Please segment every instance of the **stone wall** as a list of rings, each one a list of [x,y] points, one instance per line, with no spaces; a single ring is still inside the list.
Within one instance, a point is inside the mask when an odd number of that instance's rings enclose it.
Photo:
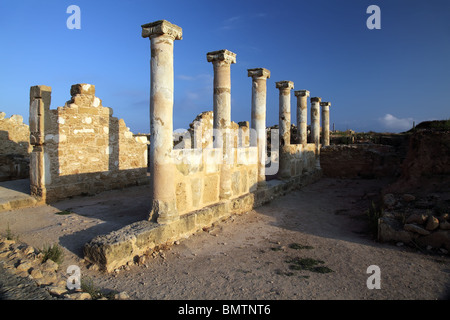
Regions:
[[[29,174],[29,154],[32,149],[32,147],[29,142],[29,134],[30,136],[29,126],[23,123],[23,117],[19,115],[13,115],[9,118],[4,117],[7,115],[3,112],[0,112],[0,181],[28,178]]]
[[[95,96],[95,86],[87,84],[78,84],[71,87],[72,98],[62,107],[50,110],[50,102],[51,88],[44,86],[36,86],[31,88],[30,95],[30,121],[31,141],[33,148],[31,159],[31,190],[32,194],[48,202],[76,195],[94,194],[101,191],[148,183],[147,172],[147,138],[143,136],[134,136],[123,120],[112,116],[112,109],[102,106],[101,100]]]
[[[401,161],[393,146],[370,144],[355,144],[353,145],[334,145],[322,147],[320,151],[320,163],[324,176],[330,177],[349,178],[354,178],[358,177],[367,178],[383,177],[390,176],[397,176],[400,172],[400,165]]]

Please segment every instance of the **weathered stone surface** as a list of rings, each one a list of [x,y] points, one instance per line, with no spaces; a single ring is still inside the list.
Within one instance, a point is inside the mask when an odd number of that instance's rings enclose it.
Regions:
[[[429,231],[417,225],[413,224],[405,224],[404,226],[404,230],[405,230],[417,233],[421,235],[429,235],[430,233]]]
[[[51,202],[71,196],[83,194],[93,194],[107,190],[120,188],[132,185],[148,183],[147,172],[147,141],[134,136],[123,120],[112,117],[112,109],[102,106],[100,98],[95,97],[95,86],[88,84],[76,84],[71,87],[72,98],[63,107],[59,107],[55,110],[49,108],[50,100],[41,108],[36,107],[36,101],[33,96],[30,101],[30,123],[32,119],[37,123],[31,135],[39,138],[34,145],[30,158],[30,174],[31,194],[47,202]]]
[[[424,214],[412,214],[406,219],[405,223],[410,224],[414,223],[417,224],[421,225],[425,223],[427,220],[428,216]]]
[[[402,229],[398,221],[394,219],[384,217],[379,219],[378,228],[378,239],[383,242],[392,241],[400,242],[404,243],[408,243],[415,238],[415,234],[409,231]]]
[[[425,246],[430,245],[434,248],[440,248],[442,247],[446,249],[446,250],[450,250],[450,230],[438,230],[422,237],[417,238],[417,243],[420,245]]]
[[[450,223],[447,221],[442,221],[444,222],[440,222],[439,227],[440,229],[445,230],[450,230]]]
[[[58,270],[59,266],[58,264],[50,259],[49,258],[46,262],[42,263],[41,267],[40,267],[42,271],[49,272],[54,272]]]
[[[436,217],[432,216],[429,216],[426,224],[425,229],[429,231],[432,231],[438,228],[439,226],[439,221]]]

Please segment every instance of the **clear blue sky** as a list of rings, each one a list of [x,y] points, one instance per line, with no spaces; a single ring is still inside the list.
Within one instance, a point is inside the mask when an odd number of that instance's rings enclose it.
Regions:
[[[251,95],[251,79],[247,77],[247,69],[263,67],[272,71],[268,81],[267,126],[278,123],[278,91],[275,87],[275,81],[292,80],[296,90],[305,89],[331,103],[330,120],[338,130],[381,131],[397,132],[409,129],[413,121],[450,118],[450,0],[417,1],[413,0],[346,0],[284,1],[244,0],[211,1],[179,0],[113,1],[56,0],[50,1],[1,1],[0,5],[0,88],[0,110],[9,116],[20,113],[28,123],[29,87],[43,83],[53,88],[51,109],[63,105],[70,97],[70,85],[77,83],[88,83],[96,85],[96,93],[105,106],[113,108],[115,117],[123,118],[133,132],[149,132],[149,67],[150,47],[149,40],[141,38],[141,24],[165,19],[183,28],[183,40],[175,42],[174,56],[175,78],[174,129],[187,127],[198,113],[212,109],[212,65],[206,61],[206,52],[227,49],[237,54],[237,63],[232,66],[232,121],[250,121]],[[366,27],[367,7],[374,4],[381,8],[381,30],[370,30]],[[71,30],[66,27],[67,7],[73,4],[81,8],[81,30]],[[292,91],[291,114],[293,124],[296,116],[295,97]]]

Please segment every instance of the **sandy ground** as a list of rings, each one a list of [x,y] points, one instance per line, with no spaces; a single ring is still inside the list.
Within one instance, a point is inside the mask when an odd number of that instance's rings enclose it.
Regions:
[[[242,215],[231,217],[174,245],[159,253],[155,258],[149,257],[144,265],[131,267],[114,274],[107,274],[87,268],[82,260],[82,245],[96,235],[110,232],[132,222],[145,218],[149,210],[148,197],[149,187],[134,187],[126,190],[106,192],[93,197],[79,197],[48,206],[22,209],[0,213],[0,227],[5,230],[7,225],[20,240],[38,248],[46,244],[58,243],[65,248],[66,254],[62,269],[72,264],[80,265],[82,277],[90,277],[98,287],[104,290],[126,291],[132,299],[201,299],[374,299],[450,299],[450,257],[426,252],[420,252],[412,248],[376,242],[368,231],[364,212],[370,203],[370,197],[387,182],[379,180],[345,180],[324,178],[316,183],[277,199],[264,206]],[[291,270],[291,260],[296,258],[310,258],[322,261],[319,265],[328,267],[333,272],[321,273],[304,270]],[[367,286],[367,268],[372,265],[379,266],[381,273],[381,288],[369,290]],[[290,248],[293,243],[310,247],[302,249]],[[68,209],[74,213],[67,215],[55,214]]]

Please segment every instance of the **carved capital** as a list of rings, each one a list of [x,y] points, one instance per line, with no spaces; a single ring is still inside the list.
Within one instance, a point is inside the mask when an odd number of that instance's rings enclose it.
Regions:
[[[142,25],[142,37],[145,38],[149,37],[150,38],[165,35],[171,36],[175,40],[182,40],[182,28],[171,23],[165,20],[160,20],[154,22]]]
[[[294,89],[294,83],[291,81],[278,81],[280,82],[276,82],[276,88],[281,89],[288,89],[286,90]]]
[[[313,97],[310,99],[311,103],[315,102],[319,102],[320,103],[321,102],[321,98],[319,97]]]
[[[294,95],[297,96],[304,96],[308,97],[310,96],[310,92],[307,90],[297,90],[299,91],[294,91]]]
[[[330,107],[331,105],[331,103],[329,102],[320,102],[320,106],[322,107],[326,107],[326,106]]]
[[[256,68],[254,69],[248,69],[248,77],[257,78],[270,78],[270,71],[264,68]]]
[[[223,61],[229,64],[233,64],[236,63],[236,54],[228,50],[224,49],[222,50],[221,50],[210,52],[207,53],[207,61],[210,62]]]

